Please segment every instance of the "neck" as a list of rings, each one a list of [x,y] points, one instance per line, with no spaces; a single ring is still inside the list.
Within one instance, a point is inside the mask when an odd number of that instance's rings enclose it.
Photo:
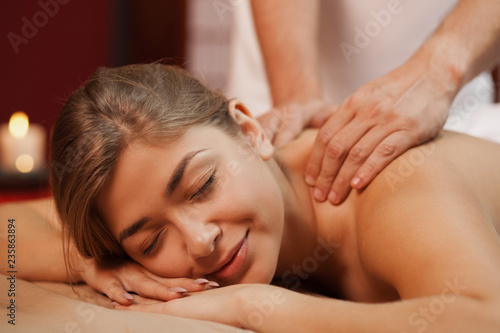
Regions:
[[[346,220],[340,217],[344,214],[339,214],[339,221],[335,217],[329,218],[337,208],[332,206],[328,203],[316,203],[312,196],[312,189],[305,184],[303,177],[305,166],[314,140],[310,138],[301,138],[275,153],[275,158],[269,161],[269,165],[279,184],[284,198],[285,214],[285,221],[281,248],[275,278],[279,282],[299,281],[310,279],[323,279],[326,275],[330,276],[340,269],[340,261],[338,248],[340,244],[344,244],[346,232],[345,224]],[[328,213],[325,217],[325,208]]]

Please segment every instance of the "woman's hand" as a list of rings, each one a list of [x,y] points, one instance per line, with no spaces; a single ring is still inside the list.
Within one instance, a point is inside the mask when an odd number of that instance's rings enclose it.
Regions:
[[[181,298],[166,302],[160,302],[139,298],[135,299],[133,304],[126,306],[114,303],[116,309],[165,314],[187,318],[211,321],[242,328],[249,329],[258,329],[265,319],[273,315],[278,306],[283,305],[292,294],[293,292],[279,287],[262,284],[240,284],[191,294],[187,297]]]
[[[194,292],[217,287],[218,283],[204,279],[174,278],[162,278],[151,273],[139,264],[130,261],[114,268],[107,268],[99,267],[93,259],[87,259],[81,273],[82,279],[89,285],[118,303],[126,305],[131,304],[135,298],[140,296],[130,294],[129,292],[133,292],[145,298],[166,301],[181,297],[187,292]]]

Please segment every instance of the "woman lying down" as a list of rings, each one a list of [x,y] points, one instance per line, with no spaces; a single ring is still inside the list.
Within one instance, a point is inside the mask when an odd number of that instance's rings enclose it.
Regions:
[[[53,237],[22,245],[39,253],[53,251],[44,262],[23,262],[26,279],[85,281],[114,300],[116,309],[151,312],[213,321],[263,332],[329,331],[342,332],[496,332],[500,331],[500,145],[445,131],[438,139],[404,153],[381,172],[364,191],[353,191],[345,202],[338,206],[314,202],[311,189],[303,181],[304,168],[317,132],[310,130],[283,148],[275,150],[245,106],[210,90],[180,69],[159,64],[150,64],[98,70],[87,83],[69,98],[56,123],[51,144],[52,176],[55,206],[64,231],[54,231]],[[70,279],[66,275],[58,240],[67,234],[66,256],[72,268]]]

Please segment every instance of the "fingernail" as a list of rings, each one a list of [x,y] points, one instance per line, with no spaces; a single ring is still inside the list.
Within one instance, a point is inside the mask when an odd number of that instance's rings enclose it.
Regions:
[[[318,201],[323,201],[324,199],[324,197],[322,191],[320,189],[316,188],[314,191],[314,198]]]
[[[355,177],[351,182],[351,186],[355,187],[356,186],[359,184],[360,184],[361,180],[359,177]]]
[[[217,282],[213,281],[211,281],[207,284],[206,289],[210,289],[219,287],[220,286]]]
[[[186,289],[179,287],[172,287],[168,289],[173,292],[183,293],[186,293],[187,291]]]
[[[111,303],[113,306],[114,307],[121,305],[120,304],[114,301],[111,302]]]
[[[314,186],[315,184],[315,179],[310,175],[306,175],[305,180],[306,184],[311,185],[309,186]]]
[[[329,202],[334,203],[335,203],[338,197],[336,193],[332,191],[331,191],[328,196],[328,198]]]
[[[126,293],[122,294],[123,297],[127,299],[132,300],[134,299],[132,295],[128,293]]]
[[[201,284],[199,285],[209,283],[209,280],[202,278],[200,278],[193,281],[194,284]]]

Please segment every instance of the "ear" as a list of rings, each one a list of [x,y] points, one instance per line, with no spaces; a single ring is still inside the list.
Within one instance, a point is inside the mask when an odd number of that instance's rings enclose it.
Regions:
[[[243,135],[247,138],[250,143],[257,151],[263,160],[268,160],[273,156],[274,148],[258,122],[244,105],[236,99],[233,99],[229,101],[228,109],[229,113],[240,127]]]

